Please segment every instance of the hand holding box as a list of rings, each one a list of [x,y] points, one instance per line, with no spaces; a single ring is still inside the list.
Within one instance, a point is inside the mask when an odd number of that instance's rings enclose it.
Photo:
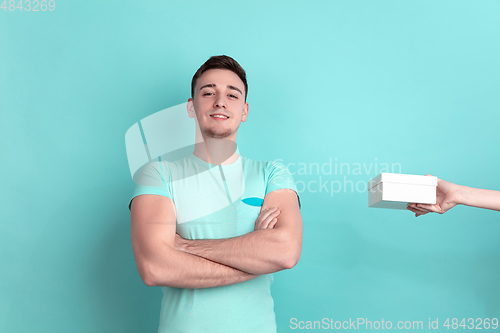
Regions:
[[[368,194],[369,207],[378,208],[401,209],[407,209],[408,204],[413,203],[432,204],[436,204],[436,197],[437,177],[431,176],[427,176],[387,173],[382,173],[369,182],[368,188],[369,196]]]

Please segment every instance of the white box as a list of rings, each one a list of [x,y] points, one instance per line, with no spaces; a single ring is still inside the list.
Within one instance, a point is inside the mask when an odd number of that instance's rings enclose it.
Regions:
[[[368,206],[375,208],[406,209],[409,202],[410,203],[436,204],[436,198],[437,177],[431,176],[427,176],[387,173],[382,173],[368,182]]]

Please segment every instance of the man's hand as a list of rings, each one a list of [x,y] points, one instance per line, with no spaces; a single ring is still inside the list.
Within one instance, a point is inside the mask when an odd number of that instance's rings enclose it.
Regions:
[[[255,229],[253,230],[273,229],[277,222],[277,218],[280,213],[280,212],[277,207],[273,207],[271,208],[261,209],[260,213],[258,217],[255,222]]]
[[[255,222],[255,230],[273,229],[277,222],[277,218],[280,213],[279,209],[276,207],[262,209],[258,217]],[[183,238],[183,237],[176,233],[175,236],[175,249],[182,252],[189,253],[188,248],[189,240]]]
[[[296,192],[290,189],[281,189],[270,192],[266,195],[259,215],[255,223],[255,231],[239,236],[223,239],[212,239],[186,240],[176,234],[175,239],[175,249],[245,272],[255,275],[270,274],[285,269],[289,269],[295,266],[300,258],[302,239],[302,220],[300,212],[298,198]]]
[[[188,253],[187,250],[186,245],[187,247],[187,240],[183,238],[178,234],[176,232],[175,237],[175,249],[183,252]]]
[[[413,203],[408,206],[409,210],[415,213],[415,217],[426,214],[430,212],[435,212],[440,214],[444,213],[455,206],[460,202],[460,190],[461,186],[453,183],[438,179],[436,197],[436,204],[419,204]]]

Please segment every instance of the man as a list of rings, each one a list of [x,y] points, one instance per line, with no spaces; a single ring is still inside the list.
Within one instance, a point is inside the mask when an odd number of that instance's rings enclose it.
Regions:
[[[291,176],[282,163],[254,161],[239,155],[235,148],[238,128],[247,119],[249,108],[246,98],[248,90],[245,72],[235,60],[226,56],[214,56],[200,67],[193,77],[190,97],[187,104],[188,117],[194,118],[197,126],[196,143],[193,154],[177,161],[148,163],[143,169],[131,201],[131,232],[133,249],[139,273],[147,286],[163,286],[164,294],[160,317],[159,332],[277,332],[273,300],[270,294],[270,286],[273,280],[271,273],[294,267],[299,260],[302,240],[302,222],[295,185]]]

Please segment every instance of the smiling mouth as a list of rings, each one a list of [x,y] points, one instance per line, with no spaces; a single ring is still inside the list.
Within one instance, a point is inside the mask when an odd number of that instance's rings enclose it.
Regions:
[[[210,115],[210,117],[218,119],[228,119],[229,117],[224,115],[218,114],[213,114],[215,115]]]

